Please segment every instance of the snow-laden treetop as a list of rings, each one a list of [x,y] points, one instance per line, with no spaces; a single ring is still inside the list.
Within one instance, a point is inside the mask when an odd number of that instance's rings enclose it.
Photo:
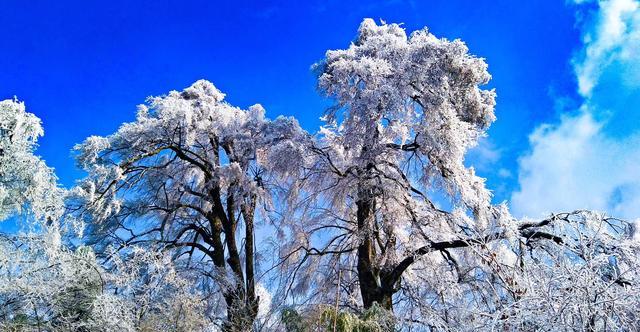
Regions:
[[[62,192],[56,183],[57,179],[53,172],[34,152],[37,147],[37,139],[44,134],[39,117],[25,111],[24,103],[13,100],[0,101],[0,220],[8,217],[13,214],[28,211],[32,212],[34,217],[39,220],[56,220],[60,217],[62,210]],[[29,209],[25,209],[28,205]]]
[[[325,60],[317,65],[319,76],[319,88],[337,103],[325,113],[324,119],[327,123],[322,132],[336,155],[334,162],[338,164],[380,165],[389,164],[398,165],[402,159],[424,157],[428,165],[419,171],[423,184],[437,183],[477,213],[490,205],[490,194],[484,187],[484,180],[476,176],[472,168],[468,169],[463,165],[464,153],[475,144],[494,120],[495,91],[480,88],[491,78],[484,60],[469,54],[466,45],[460,40],[451,41],[437,38],[425,29],[413,32],[410,36],[397,24],[376,24],[372,19],[365,19],[360,26],[357,38],[347,49],[328,51]]]

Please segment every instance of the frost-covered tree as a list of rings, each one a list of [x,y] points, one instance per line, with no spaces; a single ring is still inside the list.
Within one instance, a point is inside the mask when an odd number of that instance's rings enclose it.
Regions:
[[[53,170],[34,154],[37,144],[37,138],[43,134],[39,119],[34,115],[26,112],[24,104],[13,100],[0,101],[0,220],[11,219],[21,230],[13,234],[0,234],[0,330],[8,331],[197,331],[206,329],[205,314],[201,307],[203,299],[186,281],[175,274],[173,265],[166,261],[161,262],[157,252],[146,252],[136,247],[135,255],[125,262],[117,261],[116,268],[108,272],[104,270],[89,247],[71,245],[65,238],[74,237],[81,228],[65,215],[63,203],[66,191],[58,186]]]
[[[223,297],[226,319],[225,328],[230,331],[244,331],[251,327],[257,315],[260,300],[256,294],[256,262],[255,225],[261,212],[271,209],[273,194],[278,189],[277,178],[272,171],[278,171],[280,175],[297,171],[301,152],[296,141],[305,139],[305,134],[294,119],[282,117],[272,121],[265,118],[263,108],[257,104],[244,111],[223,101],[224,95],[210,82],[202,80],[181,92],[172,91],[168,95],[149,99],[148,105],[140,106],[136,121],[125,124],[115,133],[106,137],[91,137],[76,148],[78,164],[89,173],[75,190],[80,214],[90,222],[89,233],[103,246],[125,251],[132,245],[158,248],[162,251],[170,250],[174,261],[186,271],[198,271],[200,289],[211,292],[208,310],[215,314],[217,299]]]
[[[63,212],[64,190],[57,185],[57,180],[53,172],[34,152],[37,146],[37,140],[43,133],[40,121],[35,115],[26,112],[24,104],[15,100],[0,101],[0,220],[9,219],[28,231],[25,234],[0,234],[0,328],[4,330],[82,330],[91,316],[91,303],[102,287],[100,271],[89,249],[69,250],[62,242],[62,228],[60,223]]]
[[[108,270],[105,274],[104,279],[110,290],[99,297],[94,303],[93,323],[105,331],[128,329],[145,332],[160,331],[190,332],[195,331],[210,331],[213,325],[206,315],[206,294],[194,286],[193,279],[177,270],[170,254],[154,248],[145,248],[136,246],[131,248],[126,256],[111,253],[111,263]]]
[[[469,54],[464,43],[436,38],[425,30],[417,31],[408,38],[403,28],[395,24],[378,26],[371,20],[365,20],[360,27],[358,36],[348,49],[327,52],[326,59],[317,65],[319,89],[337,102],[323,114],[324,123],[317,142],[312,148],[317,157],[314,164],[308,166],[307,186],[319,189],[311,194],[319,195],[319,207],[315,207],[310,218],[295,226],[303,229],[293,245],[295,249],[304,251],[305,265],[322,264],[334,268],[327,281],[335,283],[334,275],[341,266],[356,273],[345,275],[345,283],[357,282],[360,299],[367,308],[376,302],[388,309],[392,309],[392,296],[401,290],[400,280],[422,265],[420,258],[433,250],[434,244],[450,240],[488,235],[492,227],[501,222],[504,211],[490,205],[490,194],[479,177],[463,164],[465,150],[474,145],[494,119],[494,91],[480,89],[490,78],[484,61]],[[439,205],[445,199],[451,206],[449,212]]]
[[[466,327],[459,329],[530,330],[555,331],[632,331],[640,329],[640,317],[638,313],[640,306],[640,248],[634,224],[591,211],[576,211],[569,213],[560,213],[538,222],[519,222],[519,229],[536,230],[519,239],[512,238],[509,250],[498,251],[493,254],[502,262],[495,274],[505,280],[494,284],[502,285],[508,292],[503,305],[497,306],[482,317],[478,315],[472,320],[463,315],[455,320],[455,326]],[[533,240],[537,233],[545,241]]]
[[[282,225],[284,234],[292,235],[287,245],[281,246],[282,294],[286,297],[310,297],[310,303],[337,303],[344,308],[370,308],[376,303],[398,315],[402,324],[414,323],[428,329],[459,330],[491,328],[504,318],[495,315],[527,298],[543,291],[557,291],[551,297],[567,296],[579,290],[556,288],[553,280],[544,290],[532,278],[551,280],[564,275],[562,269],[552,264],[553,259],[590,274],[584,281],[587,286],[603,278],[600,270],[591,268],[591,255],[580,259],[568,255],[583,230],[586,238],[599,243],[606,237],[608,246],[626,254],[628,271],[636,271],[632,246],[626,228],[608,229],[609,235],[599,232],[609,219],[591,216],[576,224],[571,213],[567,218],[554,217],[536,222],[515,221],[503,205],[491,205],[491,195],[473,169],[464,165],[465,152],[476,144],[494,120],[495,92],[481,88],[490,78],[485,61],[469,54],[464,42],[436,38],[425,29],[407,36],[404,29],[395,24],[378,24],[368,19],[361,24],[357,39],[345,50],[328,51],[324,60],[316,65],[319,90],[336,102],[323,116],[325,123],[310,150],[313,156],[291,191],[300,196],[292,203]],[[596,321],[628,321],[630,317],[614,318],[598,308]],[[620,282],[613,282],[614,294],[637,294]],[[563,311],[550,298],[548,305],[537,312]],[[558,320],[567,316],[585,318],[584,314],[561,312]],[[579,233],[554,232],[575,225]],[[521,321],[515,329],[536,326]],[[513,256],[518,258],[520,265],[511,265]]]
[[[136,247],[126,261],[117,256],[109,272],[104,270],[90,248],[82,247],[72,250],[60,243],[59,233],[49,232],[0,238],[0,320],[0,331],[98,331],[102,332],[121,331],[125,332],[142,331],[207,331],[211,324],[207,318],[204,306],[205,296],[194,287],[190,280],[179,275],[170,260],[160,252]]]
[[[33,114],[26,112],[24,103],[13,100],[0,101],[0,219],[5,219],[15,214],[26,213],[41,221],[48,219],[54,220],[60,217],[63,197],[62,191],[57,185],[57,180],[52,170],[38,157],[34,154],[38,138],[43,135],[43,130],[39,119]]]
[[[0,240],[0,329],[12,331],[88,331],[92,323],[93,303],[105,288],[102,272],[95,259],[91,250],[83,247],[73,251],[60,243],[59,233],[52,230],[48,230],[44,232],[10,236],[3,235]]]

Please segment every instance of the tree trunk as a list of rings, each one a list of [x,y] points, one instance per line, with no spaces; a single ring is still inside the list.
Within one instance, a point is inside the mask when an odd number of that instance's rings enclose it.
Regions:
[[[379,268],[375,266],[376,249],[373,239],[373,233],[372,228],[375,216],[375,202],[371,195],[367,192],[361,192],[359,199],[356,203],[357,209],[357,217],[358,231],[361,238],[358,248],[358,253],[357,266],[359,285],[364,307],[366,309],[370,308],[375,303],[388,310],[392,310],[392,298],[394,291],[392,285],[388,285],[384,282],[385,278],[381,278],[380,272]]]
[[[255,297],[253,234],[253,213],[255,202],[250,209],[241,204],[241,208],[244,220],[247,239],[245,245],[245,271],[247,275],[245,280],[240,254],[236,241],[236,230],[239,218],[235,215],[236,207],[236,201],[230,196],[226,199],[226,210],[223,206],[219,188],[214,188],[211,192],[213,209],[212,214],[217,226],[218,236],[220,231],[224,232],[224,241],[228,257],[224,261],[224,246],[220,251],[221,255],[216,260],[216,267],[229,267],[235,277],[235,285],[227,285],[231,288],[223,294],[227,308],[227,320],[222,329],[227,332],[242,332],[251,331],[258,311],[258,301]],[[222,246],[222,242],[218,239],[216,245]]]
[[[246,304],[249,316],[254,320],[257,315],[260,298],[256,296],[255,285],[255,265],[254,230],[254,221],[255,209],[257,198],[255,194],[252,194],[248,204],[242,204],[242,212],[245,223],[245,261],[246,283]]]

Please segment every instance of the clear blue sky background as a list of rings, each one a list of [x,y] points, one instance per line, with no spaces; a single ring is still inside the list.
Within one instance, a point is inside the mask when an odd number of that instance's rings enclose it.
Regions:
[[[196,1],[45,1],[3,0],[0,33],[0,99],[16,97],[25,101],[28,110],[43,119],[45,134],[38,152],[55,170],[66,187],[83,175],[75,168],[70,149],[89,135],[105,135],[115,131],[122,122],[134,120],[136,106],[148,96],[184,88],[201,77],[210,80],[226,93],[231,103],[244,107],[257,103],[264,105],[270,118],[282,114],[296,116],[307,130],[314,131],[320,124],[318,118],[327,102],[316,93],[315,80],[309,66],[322,58],[325,50],[348,47],[362,19],[367,17],[402,23],[410,31],[427,26],[436,36],[463,39],[474,54],[486,58],[498,96],[497,121],[490,130],[490,140],[487,144],[495,155],[477,157],[479,173],[488,178],[488,186],[496,192],[496,201],[507,199],[517,183],[515,176],[518,156],[528,149],[528,136],[538,124],[557,118],[558,95],[570,107],[578,105],[575,78],[569,61],[581,42],[573,7],[560,0],[536,1],[491,0],[383,1],[302,1],[298,2]]]

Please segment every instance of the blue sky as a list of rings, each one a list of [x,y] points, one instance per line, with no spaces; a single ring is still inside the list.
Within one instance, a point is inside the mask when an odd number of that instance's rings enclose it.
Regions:
[[[403,24],[410,31],[427,26],[436,36],[464,40],[474,54],[486,58],[498,96],[496,112],[498,119],[489,132],[489,137],[468,158],[474,164],[495,194],[495,201],[514,201],[516,214],[533,216],[554,209],[589,207],[615,211],[615,206],[640,196],[636,177],[620,176],[612,181],[609,167],[600,166],[574,179],[575,169],[608,162],[600,157],[617,159],[618,155],[579,155],[558,170],[555,161],[575,150],[573,129],[580,125],[595,129],[595,133],[577,139],[583,147],[597,146],[605,151],[618,151],[626,157],[617,166],[625,173],[634,172],[635,152],[627,152],[640,128],[639,95],[640,68],[633,48],[640,30],[637,1],[629,0],[577,4],[560,1],[477,1],[333,1],[237,1],[39,1],[5,0],[1,3],[3,15],[0,60],[0,99],[16,97],[25,102],[28,110],[43,119],[45,134],[38,152],[55,169],[63,184],[70,187],[80,175],[70,155],[71,148],[89,135],[105,135],[115,131],[122,122],[134,120],[135,106],[151,96],[186,87],[199,78],[206,78],[227,94],[230,103],[243,107],[261,102],[270,118],[282,114],[296,116],[307,130],[314,131],[321,124],[318,118],[328,102],[317,95],[311,65],[322,58],[325,50],[348,47],[362,19],[368,17]],[[623,36],[607,44],[607,28],[616,25],[614,4],[622,8]],[[597,190],[598,202],[574,196],[590,189]],[[596,188],[584,188],[579,184],[595,177],[604,184]],[[559,180],[571,183],[572,192],[553,187]],[[546,197],[545,189],[554,192],[553,201]],[[531,209],[529,200],[541,200]],[[565,197],[570,197],[566,204],[557,204]],[[563,126],[570,128],[563,137]]]

